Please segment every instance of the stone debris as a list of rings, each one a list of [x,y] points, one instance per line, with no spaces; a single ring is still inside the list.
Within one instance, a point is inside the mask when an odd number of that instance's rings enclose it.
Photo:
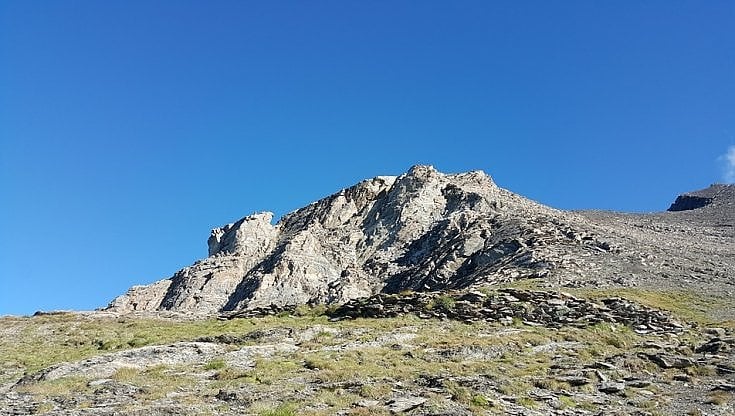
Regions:
[[[428,293],[417,292],[400,294],[379,294],[368,298],[352,300],[326,313],[334,320],[361,318],[380,318],[411,314],[427,319],[452,319],[466,322],[487,321],[511,322],[515,319],[530,325],[540,325],[553,328],[568,326],[584,327],[604,322],[626,325],[652,333],[667,332],[680,332],[685,327],[663,312],[645,307],[621,298],[602,299],[598,302],[578,298],[561,292],[512,289],[499,289],[496,293],[486,294],[478,291],[460,292]],[[240,317],[244,314],[250,315],[250,310],[224,315],[228,318]]]
[[[673,368],[677,368],[681,369],[691,367],[695,365],[695,363],[691,358],[682,356],[665,353],[643,353],[642,356],[647,358],[656,364],[660,367],[666,369]]]
[[[375,407],[381,404],[380,403],[380,402],[376,400],[369,400],[365,399],[367,400],[361,400],[355,403],[356,406],[361,407]]]
[[[712,388],[713,391],[718,391],[716,390],[730,392],[735,392],[735,384],[729,383],[721,383]]]
[[[728,352],[735,348],[735,337],[726,337],[716,337],[699,346],[695,350],[695,352],[702,353],[707,353],[716,354],[722,352]]]
[[[585,385],[591,383],[591,381],[588,377],[584,376],[576,375],[566,375],[560,376],[555,377],[555,380],[561,382],[570,384],[572,386],[580,386]]]
[[[274,316],[282,314],[289,315],[293,315],[297,309],[297,305],[267,305],[269,306],[264,306],[232,312],[226,312],[219,315],[220,319],[245,318],[254,318],[268,316]]]
[[[614,394],[620,393],[624,391],[626,387],[624,383],[614,382],[607,382],[601,384],[597,389],[603,393]]]

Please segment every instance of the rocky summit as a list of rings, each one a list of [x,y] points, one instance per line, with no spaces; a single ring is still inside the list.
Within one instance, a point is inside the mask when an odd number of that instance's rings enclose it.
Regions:
[[[400,176],[380,176],[364,181],[282,217],[274,226],[272,212],[256,213],[211,231],[208,242],[208,257],[151,285],[134,287],[111,302],[107,309],[116,312],[147,311],[174,311],[202,314],[275,306],[340,303],[381,293],[398,293],[402,291],[437,291],[506,283],[525,279],[542,278],[546,285],[561,287],[594,286],[696,288],[713,285],[723,290],[735,290],[735,250],[733,226],[735,186],[715,185],[705,190],[680,196],[665,214],[622,214],[598,211],[570,212],[550,208],[498,187],[488,175],[480,171],[446,175],[429,166],[415,166]]]

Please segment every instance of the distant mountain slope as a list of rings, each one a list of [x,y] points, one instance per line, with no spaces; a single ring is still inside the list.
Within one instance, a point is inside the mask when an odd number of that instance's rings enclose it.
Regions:
[[[381,176],[364,181],[289,214],[272,226],[272,213],[257,213],[212,231],[208,243],[210,256],[175,273],[171,278],[145,286],[135,286],[107,306],[113,311],[170,310],[209,313],[275,304],[339,303],[381,292],[445,290],[537,277],[554,286],[659,284],[691,281],[692,276],[706,275],[709,280],[732,285],[735,274],[735,245],[732,233],[732,215],[721,211],[732,208],[732,187],[717,193],[717,204],[704,204],[722,224],[702,230],[702,238],[686,241],[701,231],[696,219],[681,218],[681,213],[642,215],[595,212],[582,213],[554,210],[497,187],[489,176],[480,171],[445,175],[428,166],[415,166],[399,177]]]

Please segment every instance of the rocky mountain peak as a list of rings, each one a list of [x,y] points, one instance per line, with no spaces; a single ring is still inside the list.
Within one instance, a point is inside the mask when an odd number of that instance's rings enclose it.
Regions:
[[[408,171],[402,176],[409,177],[413,177],[418,179],[423,178],[429,178],[433,176],[438,176],[443,175],[437,171],[433,166],[429,165],[424,165],[418,164],[410,167]]]
[[[645,251],[661,250],[661,244],[630,227],[630,219],[611,221],[603,214],[587,215],[556,210],[534,202],[496,186],[491,177],[481,171],[445,175],[430,166],[416,165],[400,176],[379,176],[363,181],[284,216],[274,225],[272,212],[257,213],[213,230],[208,240],[208,257],[178,271],[170,278],[145,286],[135,286],[108,306],[113,311],[168,310],[207,314],[275,305],[281,306],[308,303],[340,303],[381,293],[458,289],[528,278],[543,278],[558,285],[599,284],[606,281],[624,285],[663,272]],[[665,263],[667,273],[687,273],[696,265],[685,261],[687,255],[677,252],[671,258],[680,259]],[[710,192],[719,195],[730,191],[718,188]]]
[[[273,217],[273,212],[262,212],[253,214],[243,218],[236,222],[212,230],[208,242],[208,253],[209,257],[220,254],[233,254],[237,253],[244,254],[250,249],[258,246],[258,242],[266,241],[275,235],[275,227],[271,224]]]

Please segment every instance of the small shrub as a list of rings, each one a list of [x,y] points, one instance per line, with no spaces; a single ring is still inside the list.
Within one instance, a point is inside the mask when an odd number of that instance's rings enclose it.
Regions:
[[[116,345],[111,340],[103,339],[95,339],[92,344],[99,350],[101,350],[106,351],[114,349]]]
[[[534,400],[529,397],[520,397],[516,400],[518,404],[529,409],[534,409],[538,407],[538,403]]]
[[[450,309],[454,307],[456,300],[452,297],[448,295],[441,295],[436,298],[437,304],[441,306],[446,309]]]
[[[122,381],[126,382],[132,380],[140,374],[141,370],[137,368],[131,367],[122,367],[117,369],[113,375],[112,378],[118,381]]]
[[[452,296],[446,295],[441,295],[433,298],[423,307],[427,310],[432,310],[440,307],[444,309],[450,309],[454,307],[456,300]]]
[[[214,377],[217,380],[221,381],[234,380],[242,378],[247,376],[247,373],[230,367],[225,367],[216,373]]]
[[[583,401],[579,403],[578,402],[577,407],[583,410],[592,411],[598,410],[598,406],[591,402],[587,401]]]
[[[658,408],[659,407],[659,403],[657,401],[653,400],[646,400],[636,403],[636,407],[643,409],[649,410]]]
[[[141,347],[149,344],[151,342],[146,339],[147,338],[139,337],[135,337],[127,342],[127,345],[134,348]]]
[[[713,376],[717,375],[717,368],[712,365],[698,365],[692,367],[686,368],[685,371],[688,375],[693,376]]]
[[[533,385],[538,388],[554,391],[559,391],[570,388],[568,383],[558,381],[554,379],[548,378],[541,378],[533,380]]]
[[[214,359],[205,364],[204,369],[207,370],[220,370],[226,367],[227,366],[226,362],[222,359]]]
[[[619,349],[623,349],[626,348],[626,341],[618,337],[611,336],[607,336],[603,338],[603,342],[608,345]]]
[[[326,343],[327,341],[332,339],[334,338],[334,334],[330,332],[326,331],[319,331],[314,337],[313,342],[320,344]]]
[[[379,399],[388,396],[391,392],[391,386],[387,384],[376,384],[375,382],[371,382],[362,385],[358,392],[361,397],[372,399]]]
[[[572,397],[561,395],[563,396],[559,396],[559,401],[562,405],[562,409],[567,408],[572,408],[577,406],[577,404],[574,399],[570,398]]]
[[[471,401],[470,393],[468,389],[459,385],[454,382],[447,382],[445,385],[448,391],[451,395],[452,400],[460,403],[467,404]]]
[[[489,402],[485,396],[481,395],[474,395],[470,401],[470,405],[484,408],[486,407],[490,407],[491,403]]]
[[[329,362],[323,359],[316,357],[310,357],[305,359],[304,365],[307,369],[316,370],[321,370],[332,369],[333,365]]]
[[[483,286],[479,288],[478,287],[478,291],[483,294],[487,296],[489,296],[493,295],[497,293],[492,287],[488,286]]]
[[[327,305],[321,304],[311,305],[307,305],[303,304],[297,306],[294,311],[294,316],[299,317],[310,317],[314,318],[324,316],[328,311]]]

